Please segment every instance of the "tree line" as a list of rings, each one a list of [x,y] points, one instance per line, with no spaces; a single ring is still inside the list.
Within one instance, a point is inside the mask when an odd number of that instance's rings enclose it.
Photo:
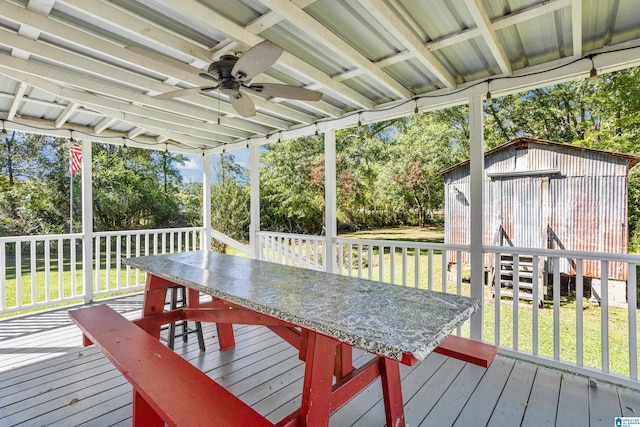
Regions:
[[[336,164],[338,223],[341,230],[353,230],[402,224],[423,226],[442,221],[440,214],[444,201],[444,184],[440,171],[469,158],[469,126],[467,105],[337,131],[336,136]],[[599,76],[596,82],[583,79],[493,99],[485,104],[484,117],[485,150],[519,137],[529,137],[624,153],[640,154],[640,95],[639,70],[635,68]],[[177,154],[114,146],[95,143],[93,149],[95,230],[106,230],[201,225],[201,183],[183,183],[179,168],[187,159]],[[0,160],[0,232],[4,234],[38,234],[64,231],[69,212],[68,140],[40,136],[11,134],[3,138],[3,154]],[[322,134],[268,145],[260,150],[261,230],[321,234],[324,226],[324,152]],[[230,153],[214,158],[215,181],[212,185],[212,226],[236,239],[247,240],[249,227],[249,174]],[[640,173],[633,168],[629,177],[629,224],[632,246],[638,247],[638,233],[640,222]],[[73,204],[79,209],[79,190]]]

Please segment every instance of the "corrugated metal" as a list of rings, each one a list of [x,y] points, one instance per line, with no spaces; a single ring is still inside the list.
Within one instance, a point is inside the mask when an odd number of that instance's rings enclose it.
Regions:
[[[485,170],[488,174],[558,169],[560,174],[485,177],[485,243],[489,245],[621,253],[626,253],[628,249],[627,206],[627,168],[632,159],[581,149],[567,145],[538,144],[529,140],[527,144],[509,144],[485,157]],[[469,244],[470,211],[468,203],[469,177],[469,164],[464,164],[445,173],[445,243]],[[608,278],[626,280],[627,274],[626,265],[611,262]],[[596,261],[584,261],[584,277],[600,277],[600,264]],[[560,272],[575,275],[575,260],[561,259]]]

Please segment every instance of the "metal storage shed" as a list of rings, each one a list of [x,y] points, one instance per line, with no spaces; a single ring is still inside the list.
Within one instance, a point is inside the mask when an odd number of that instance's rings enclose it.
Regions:
[[[609,152],[530,138],[518,138],[485,153],[484,201],[484,245],[621,253],[628,252],[627,176],[629,169],[640,161],[640,156]],[[443,171],[445,190],[445,244],[468,244],[470,213],[468,196],[470,187],[469,160]],[[628,272],[622,263],[610,263],[608,278],[626,281]],[[584,261],[584,277],[600,277],[599,263],[595,261]],[[575,274],[571,260],[562,259],[559,272],[569,275]],[[493,257],[485,256],[485,266],[490,269],[493,265]]]

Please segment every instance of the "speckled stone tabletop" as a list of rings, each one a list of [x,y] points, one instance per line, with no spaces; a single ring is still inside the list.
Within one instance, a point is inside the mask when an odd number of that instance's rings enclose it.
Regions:
[[[126,259],[123,263],[176,283],[197,289],[201,292],[334,338],[362,349],[397,360],[402,360],[405,353],[421,361],[458,326],[470,317],[479,307],[479,301],[475,299],[316,271],[205,251],[180,253],[132,258]]]

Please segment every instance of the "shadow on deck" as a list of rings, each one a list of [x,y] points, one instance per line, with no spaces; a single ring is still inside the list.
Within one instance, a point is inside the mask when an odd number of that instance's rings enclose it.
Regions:
[[[640,392],[600,382],[591,387],[587,378],[498,355],[491,368],[486,369],[433,353],[421,364],[401,369],[406,418],[408,426],[613,426],[615,416],[640,416]],[[131,426],[131,386],[95,347],[81,348],[81,333],[68,319],[65,308],[0,321],[0,426]],[[194,335],[187,344],[177,339],[176,351],[273,422],[279,420],[299,406],[304,365],[298,360],[296,351],[265,327],[236,325],[236,348],[222,352],[218,351],[213,325],[204,325],[207,352],[201,353]],[[331,426],[383,426],[385,421],[379,381],[375,382],[337,411],[331,418]],[[128,318],[138,318],[143,295],[136,294],[104,301]],[[354,350],[354,363],[357,367],[369,358],[366,352]]]

